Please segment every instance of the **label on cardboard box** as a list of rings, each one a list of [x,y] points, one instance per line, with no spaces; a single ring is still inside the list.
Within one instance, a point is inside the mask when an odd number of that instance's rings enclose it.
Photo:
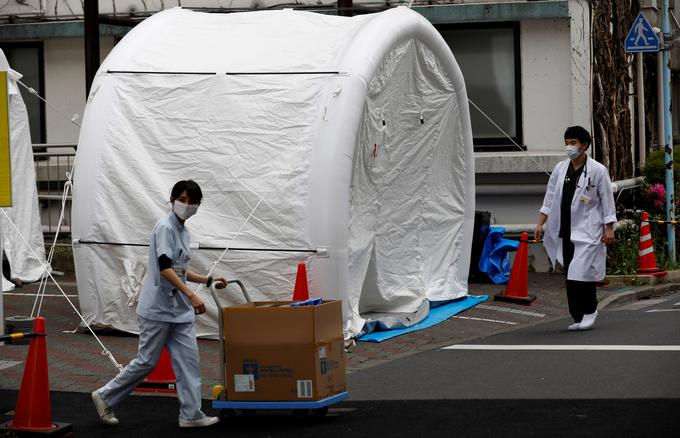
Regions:
[[[327,356],[327,351],[325,346],[323,346],[319,348],[319,359],[325,359]]]
[[[234,374],[234,392],[255,392],[254,375],[250,374]]]
[[[297,392],[298,398],[313,398],[313,386],[311,380],[297,380]]]

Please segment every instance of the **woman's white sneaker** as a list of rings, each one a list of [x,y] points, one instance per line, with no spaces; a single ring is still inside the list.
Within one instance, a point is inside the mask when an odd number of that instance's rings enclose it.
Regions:
[[[202,418],[195,420],[187,420],[180,418],[179,421],[179,427],[184,428],[205,427],[213,425],[219,422],[219,418],[217,417],[206,416]]]
[[[111,426],[115,426],[119,424],[118,420],[115,416],[113,409],[106,404],[97,390],[91,393],[93,402],[96,408],[98,414],[100,418],[103,423]]]

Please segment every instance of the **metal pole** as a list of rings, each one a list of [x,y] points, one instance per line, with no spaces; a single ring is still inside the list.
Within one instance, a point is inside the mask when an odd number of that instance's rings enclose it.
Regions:
[[[665,147],[666,179],[666,220],[669,221],[675,220],[674,195],[673,156],[673,133],[671,117],[671,78],[669,62],[670,58],[669,48],[664,47],[663,54],[663,73],[664,115],[665,135],[664,139]],[[675,244],[675,226],[670,224],[667,227],[667,233],[668,255],[671,263],[675,263],[676,259]],[[670,34],[669,5],[669,0],[662,0],[662,31],[664,35],[664,41]]]
[[[663,52],[660,51],[656,53],[657,59],[657,128],[658,132],[657,136],[658,148],[662,150],[665,139],[664,110],[663,87]],[[663,39],[660,35],[660,42],[663,44]]]
[[[639,163],[639,167],[641,170],[644,166],[646,158],[646,150],[645,135],[646,125],[645,114],[644,91],[643,53],[636,53],[637,61],[637,99],[638,131]]]

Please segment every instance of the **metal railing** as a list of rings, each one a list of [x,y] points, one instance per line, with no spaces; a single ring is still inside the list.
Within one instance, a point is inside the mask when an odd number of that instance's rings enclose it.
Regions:
[[[61,208],[62,195],[67,178],[66,173],[70,172],[75,158],[76,150],[76,144],[33,144],[33,151],[35,167],[36,180],[42,227],[44,234],[51,234],[56,232]],[[71,229],[71,196],[68,195],[61,232],[70,233]]]

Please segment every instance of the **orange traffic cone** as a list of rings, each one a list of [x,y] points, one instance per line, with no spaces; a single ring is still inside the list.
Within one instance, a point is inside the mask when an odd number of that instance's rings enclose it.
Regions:
[[[296,280],[293,295],[293,301],[301,301],[308,300],[309,298],[306,270],[306,266],[303,262],[298,264]]]
[[[55,436],[71,435],[72,431],[72,425],[67,423],[52,423],[51,416],[47,355],[45,321],[43,317],[36,317],[33,326],[33,332],[37,335],[30,340],[28,353],[13,419],[12,421],[0,425],[0,431],[6,431],[0,435],[5,436],[5,432],[9,436],[22,436],[30,434],[49,434]]]
[[[512,267],[509,281],[504,294],[496,294],[493,301],[504,301],[530,305],[537,297],[528,294],[528,234],[523,232],[521,238],[519,247]]]
[[[648,220],[648,212],[642,212],[640,228],[639,248],[638,257],[638,273],[641,275],[660,276],[668,273],[657,266],[655,257],[653,244],[650,226]]]
[[[148,392],[171,393],[176,392],[176,378],[172,368],[170,355],[165,346],[162,351],[157,364],[155,368],[152,372],[135,390],[141,392]]]

